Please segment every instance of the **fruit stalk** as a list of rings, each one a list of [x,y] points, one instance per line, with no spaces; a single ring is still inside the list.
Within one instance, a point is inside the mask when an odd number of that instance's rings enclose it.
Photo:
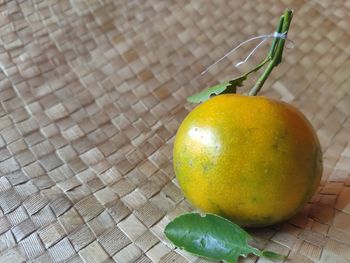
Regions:
[[[266,59],[270,60],[270,61],[262,75],[259,78],[256,83],[253,87],[249,92],[249,96],[256,96],[261,89],[266,80],[272,71],[274,67],[275,67],[281,62],[282,58],[283,51],[285,43],[285,37],[275,37],[273,41],[272,45]],[[292,18],[293,14],[293,10],[287,9],[281,17],[278,25],[275,32],[279,34],[284,33],[286,37],[287,35]]]

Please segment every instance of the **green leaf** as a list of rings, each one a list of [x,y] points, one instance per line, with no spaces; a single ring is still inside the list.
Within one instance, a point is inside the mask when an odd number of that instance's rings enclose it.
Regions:
[[[246,257],[250,253],[260,256],[261,252],[257,249],[248,245],[248,242],[251,238],[248,233],[237,225],[226,219],[216,215],[211,214],[207,214],[203,216],[197,213],[187,213],[176,218],[165,227],[165,236],[176,246],[182,248],[191,253],[211,259],[218,260],[223,260],[231,262],[236,262],[240,256]]]
[[[230,262],[236,262],[240,256],[246,257],[249,254],[253,254],[257,256],[262,256],[273,261],[280,260],[285,260],[286,256],[281,255],[271,251],[262,251],[249,245],[248,241],[252,239],[250,235],[240,227],[232,222],[222,217],[212,214],[201,215],[197,213],[187,213],[176,218],[167,225],[164,232],[166,236],[174,245],[183,249],[193,254],[210,259],[219,260],[224,260]]]
[[[205,101],[209,99],[213,96],[225,93],[236,93],[236,88],[239,87],[243,86],[243,81],[247,79],[247,75],[243,75],[239,77],[228,82],[222,83],[208,88],[202,91],[188,97],[186,101],[193,103],[200,103]]]
[[[265,257],[266,258],[274,261],[279,260],[285,260],[286,258],[286,256],[278,254],[274,252],[270,251],[262,251],[261,256]]]
[[[222,83],[206,89],[202,91],[188,97],[187,100],[188,102],[195,103],[199,103],[203,102],[207,100],[211,97],[215,95],[218,95],[224,92],[230,84],[228,83],[230,82],[225,82],[227,83]]]
[[[216,85],[212,87],[210,87],[200,92],[190,96],[187,99],[188,102],[195,103],[200,103],[205,101],[209,99],[213,96],[226,93],[236,93],[236,91],[237,87],[241,87],[243,86],[243,82],[247,79],[250,74],[256,72],[271,60],[271,57],[267,57],[257,66],[244,74],[238,77],[227,82]]]

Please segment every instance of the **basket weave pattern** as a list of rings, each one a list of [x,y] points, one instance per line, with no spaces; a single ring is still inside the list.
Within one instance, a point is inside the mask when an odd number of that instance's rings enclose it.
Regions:
[[[349,1],[291,1],[223,1],[174,1],[100,1],[96,0],[28,1],[0,1],[0,262],[203,262],[207,261],[175,248],[165,238],[163,232],[165,225],[175,216],[193,209],[186,201],[177,185],[172,168],[172,143],[178,126],[193,106],[186,103],[186,97],[198,90],[239,73],[232,65],[247,54],[245,48],[232,55],[216,68],[199,78],[201,72],[236,44],[252,36],[273,32],[279,16],[287,5],[296,11],[289,36],[295,48],[286,49],[282,64],[276,69],[265,85],[263,95],[284,100],[300,108],[310,119],[318,133],[324,153],[324,173],[318,192],[301,213],[290,220],[277,226],[249,231],[256,240],[256,245],[289,256],[289,262],[350,262],[350,60]],[[267,262],[251,255],[240,262]],[[267,50],[263,48],[251,59],[258,61]]]

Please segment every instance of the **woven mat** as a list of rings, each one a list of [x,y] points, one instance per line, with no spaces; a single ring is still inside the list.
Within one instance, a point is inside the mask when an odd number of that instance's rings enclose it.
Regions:
[[[199,79],[200,72],[239,42],[256,35],[273,32],[279,16],[287,6],[293,8],[295,13],[289,38],[294,48],[286,49],[283,63],[275,69],[265,86],[262,94],[289,102],[298,107],[307,115],[317,130],[324,152],[324,172],[320,188],[312,200],[301,213],[287,222],[271,227],[248,231],[256,238],[258,246],[288,255],[289,262],[350,262],[350,256],[350,58],[350,1],[317,1],[242,1],[199,1],[136,1],[123,0],[115,1],[37,1],[13,0],[0,3],[0,175],[0,262],[206,262],[201,259],[175,248],[166,241],[163,233],[164,227],[175,216],[193,209],[184,199],[174,177],[172,166],[172,143],[178,126],[193,106],[186,103],[185,98],[196,91],[240,73],[232,64],[241,60],[251,47],[243,48]],[[257,62],[268,51],[266,46],[257,52],[243,70]],[[268,262],[251,256],[240,262]]]

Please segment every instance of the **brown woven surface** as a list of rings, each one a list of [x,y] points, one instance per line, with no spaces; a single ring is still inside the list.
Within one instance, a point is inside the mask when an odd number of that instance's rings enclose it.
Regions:
[[[309,117],[316,128],[324,151],[324,175],[318,192],[303,212],[287,222],[274,227],[250,231],[257,240],[258,246],[288,255],[290,262],[350,262],[350,62],[350,1],[242,1],[131,1],[127,0],[111,1],[14,1],[1,1],[0,32],[0,262],[205,262],[168,244],[163,235],[164,226],[175,216],[192,209],[184,199],[176,183],[172,169],[172,142],[177,128],[192,106],[185,103],[185,97],[206,86],[240,73],[229,62],[238,62],[248,50],[244,48],[202,78],[195,79],[205,67],[212,63],[237,43],[251,36],[273,32],[278,18],[287,5],[296,11],[289,37],[294,43],[295,48],[286,50],[283,64],[276,69],[265,85],[263,94],[287,101],[297,106]],[[241,262],[268,262],[250,256]],[[266,51],[267,47],[259,51],[252,60],[256,62]]]

